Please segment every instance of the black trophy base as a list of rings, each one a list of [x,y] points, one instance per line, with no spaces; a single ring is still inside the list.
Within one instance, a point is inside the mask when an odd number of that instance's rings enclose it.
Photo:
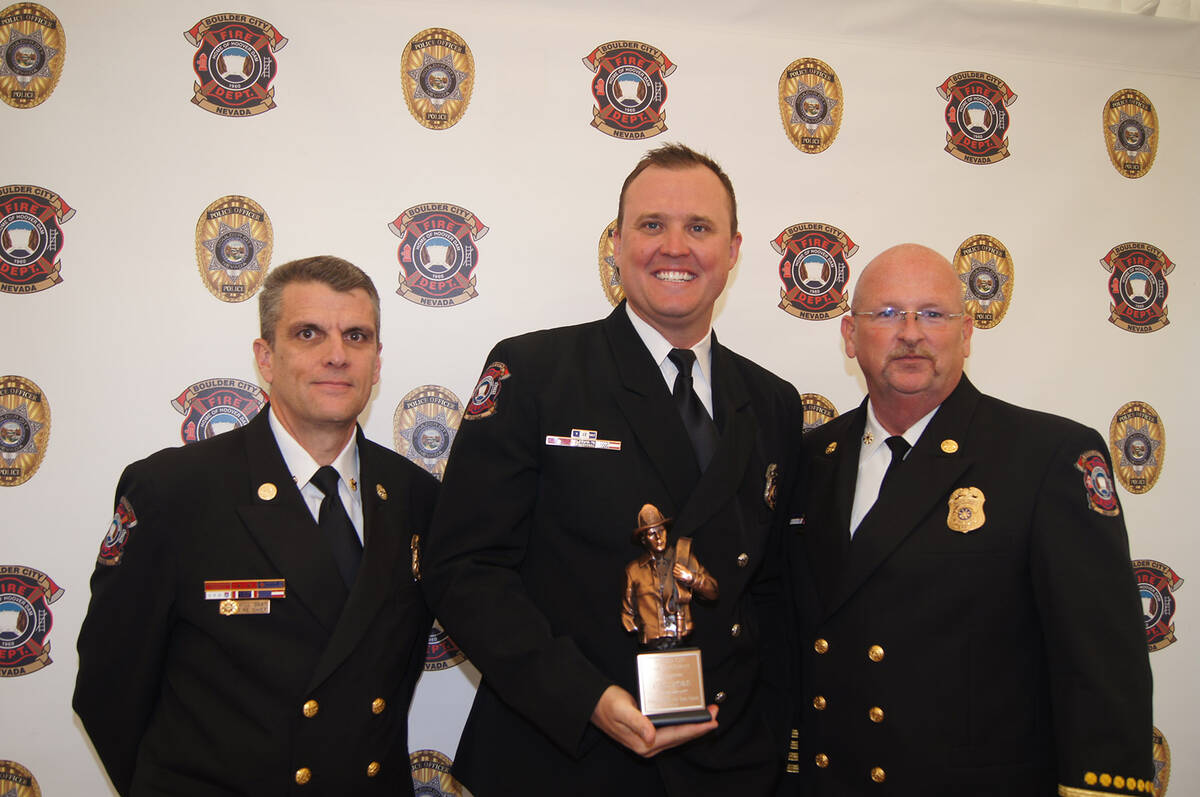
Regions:
[[[708,722],[712,717],[707,709],[651,715],[645,715],[655,727],[664,727],[677,725]]]

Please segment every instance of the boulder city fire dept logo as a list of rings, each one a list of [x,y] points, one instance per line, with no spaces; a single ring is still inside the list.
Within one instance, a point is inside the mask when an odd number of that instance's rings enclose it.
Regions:
[[[975,328],[990,329],[1000,323],[1011,301],[1015,284],[1013,264],[1007,248],[997,239],[988,235],[980,234],[969,237],[957,249],[954,264],[965,290],[966,312],[973,318]]]
[[[1138,178],[1148,173],[1154,161],[1157,149],[1159,121],[1153,105],[1146,95],[1134,89],[1126,88],[1115,92],[1106,102],[1102,115],[1102,128],[1108,154],[1113,166],[1120,175],[1129,178]]]
[[[780,76],[778,90],[781,118],[786,133],[794,146],[802,152],[813,154],[821,153],[832,144],[839,131],[844,107],[841,83],[836,74],[828,64],[815,58],[801,58],[788,65]]]
[[[14,108],[32,108],[44,102],[54,90],[61,76],[65,59],[65,33],[59,20],[51,11],[38,4],[23,2],[9,6],[0,12],[0,99]]]
[[[1173,619],[1176,609],[1176,599],[1174,593],[1182,587],[1184,580],[1165,564],[1154,560],[1133,560],[1132,565],[1141,600],[1149,650],[1153,652],[1163,649],[1176,641]]]
[[[784,286],[780,292],[781,302],[777,307],[796,317],[808,320],[824,320],[840,316],[849,309],[846,287],[849,276],[847,258],[854,255],[858,248],[842,230],[824,223],[800,223],[784,229],[771,244],[775,251],[783,256],[779,264],[779,274]]]
[[[465,655],[449,636],[439,622],[435,619],[428,636],[427,648],[424,666],[424,671],[438,671],[454,667],[466,660]]]
[[[1120,328],[1135,333],[1153,332],[1168,325],[1166,302],[1168,291],[1166,278],[1176,266],[1161,249],[1144,242],[1126,242],[1113,247],[1100,262],[1111,275],[1108,281],[1108,288],[1112,301],[1109,321]]]
[[[14,761],[6,760],[0,760],[0,797],[41,797],[41,791],[39,785],[29,769]]]
[[[193,67],[198,81],[194,85],[193,103],[214,114],[235,117],[256,115],[275,108],[273,83],[278,65],[273,54],[283,48],[288,41],[270,23],[252,16],[234,13],[219,14],[204,18],[184,34],[187,41],[198,49],[193,57]]]
[[[35,383],[21,376],[0,376],[0,486],[10,487],[22,484],[30,479],[38,469],[46,453],[50,431],[50,407],[42,391]]]
[[[71,219],[75,212],[56,193],[36,186],[22,185],[0,186],[0,293],[30,293],[44,290],[61,282],[59,256],[63,248],[64,242],[61,224]]]
[[[398,294],[415,303],[427,306],[453,306],[467,301],[477,296],[475,271],[480,256],[476,244],[489,230],[473,212],[451,204],[428,203],[409,208],[388,225],[389,229],[402,240],[398,250],[398,257],[401,268]]]
[[[47,639],[53,620],[49,605],[60,598],[64,591],[42,572],[24,566],[0,566],[0,677],[14,677],[32,673],[52,663],[50,656],[50,643]]]
[[[963,71],[951,75],[937,90],[946,102],[945,121],[949,129],[945,151],[965,163],[984,165],[998,162],[1010,156],[1006,134],[1011,121],[1007,108],[1018,98],[1002,79],[985,72]]]
[[[404,50],[402,85],[407,106],[414,119],[428,129],[443,130],[452,127],[464,116],[470,100],[474,81],[475,67],[470,49],[462,38],[452,31],[442,28],[430,28],[420,32],[410,39]]]
[[[615,308],[625,297],[619,270],[615,260],[615,246],[614,237],[617,225],[615,218],[604,230],[601,234],[598,245],[598,255],[599,275],[602,289],[610,304]]]
[[[1131,401],[1119,408],[1111,421],[1109,433],[1110,454],[1119,480],[1126,489],[1135,494],[1147,493],[1155,484],[1165,462],[1165,429],[1158,414],[1149,404],[1139,401]]]
[[[803,417],[803,432],[806,433],[839,416],[832,402],[820,394],[810,393],[802,393],[801,398]]]
[[[451,775],[452,760],[436,750],[425,749],[413,752],[410,757],[414,797],[462,797],[462,787]]]
[[[196,382],[171,401],[172,407],[185,416],[181,428],[181,440],[187,444],[210,438],[229,430],[246,425],[265,406],[267,397],[259,386],[253,383],[233,378],[216,378]]]
[[[444,473],[449,452],[462,417],[462,405],[456,395],[446,388],[436,385],[423,385],[407,393],[396,408],[393,419],[394,445],[399,453],[425,469],[440,480]]]
[[[1155,772],[1153,784],[1155,797],[1165,797],[1169,783],[1171,756],[1170,750],[1164,735],[1156,726],[1152,728],[1153,739],[1153,759]]]
[[[666,78],[677,68],[660,49],[638,41],[612,41],[599,46],[583,59],[584,63],[595,75],[592,81],[592,94],[595,104],[591,126],[614,138],[639,140],[655,136],[667,129],[663,107],[667,97]]]
[[[269,267],[273,243],[273,235],[271,223],[264,209],[253,200],[243,196],[229,195],[216,200],[207,207],[198,220],[196,230],[196,255],[200,273],[208,290],[218,299],[228,302],[241,302],[253,296],[262,282]]]

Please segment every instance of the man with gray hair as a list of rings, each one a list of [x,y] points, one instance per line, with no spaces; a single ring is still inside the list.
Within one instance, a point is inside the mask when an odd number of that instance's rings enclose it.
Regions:
[[[368,275],[342,259],[326,256],[295,260],[270,271],[259,299],[261,336],[252,347],[263,380],[269,384],[270,404],[245,426],[184,448],[166,449],[126,468],[116,490],[116,512],[100,550],[91,583],[92,600],[78,640],[79,671],[73,703],[117,791],[123,795],[355,795],[412,791],[407,746],[407,709],[422,665],[431,619],[418,589],[410,551],[427,528],[437,488],[433,477],[390,450],[366,440],[356,423],[380,375],[379,296]]]

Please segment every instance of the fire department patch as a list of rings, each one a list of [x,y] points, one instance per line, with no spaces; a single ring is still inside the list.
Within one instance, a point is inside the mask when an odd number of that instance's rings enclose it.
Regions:
[[[21,485],[32,477],[44,459],[50,434],[50,407],[41,389],[32,381],[19,375],[0,376],[0,486],[9,487]]]
[[[457,396],[449,389],[436,385],[424,385],[414,389],[404,396],[394,413],[393,420],[394,441],[397,452],[425,469],[440,480],[444,473],[449,452],[462,417],[462,406]]]
[[[615,218],[604,230],[600,237],[598,247],[598,257],[599,273],[602,289],[610,304],[615,308],[625,297],[619,270],[615,260],[614,243],[614,237],[617,225]]]
[[[803,414],[803,432],[807,433],[813,429],[817,428],[838,415],[835,407],[830,400],[819,394],[811,393],[802,393],[801,399]]]
[[[403,52],[403,70],[402,83],[405,100],[410,113],[417,122],[428,129],[443,130],[452,127],[464,116],[471,97],[476,69],[470,49],[462,38],[452,31],[442,28],[430,28],[420,32],[410,39]]]
[[[388,228],[402,240],[398,250],[398,259],[401,267],[398,294],[415,303],[431,307],[452,306],[468,301],[477,295],[475,271],[480,256],[476,244],[489,230],[473,212],[451,204],[428,203],[409,208],[389,224]]]
[[[511,375],[506,365],[501,362],[493,362],[486,367],[477,384],[467,405],[463,418],[468,420],[487,417],[495,413],[497,409],[497,398],[501,388],[501,383]]]
[[[61,224],[71,219],[75,212],[56,193],[36,186],[22,185],[0,186],[0,292],[18,294],[42,291],[61,282],[59,258],[64,242]]]
[[[204,18],[183,35],[197,50],[193,57],[193,67],[197,77],[192,102],[205,110],[221,116],[240,117],[260,114],[277,107],[274,98],[275,90],[271,85],[276,75],[277,63],[273,54],[283,48],[288,41],[270,23],[252,16],[233,13],[223,13]]]
[[[1135,89],[1127,88],[1115,92],[1106,102],[1102,115],[1102,128],[1107,151],[1113,166],[1120,175],[1129,178],[1138,178],[1148,173],[1153,164],[1157,149],[1159,121],[1153,105],[1146,95]]]
[[[21,2],[0,10],[0,99],[14,108],[32,108],[44,102],[54,90],[62,74],[65,58],[65,33],[59,20],[49,9],[35,3]]]
[[[1101,265],[1110,273],[1108,288],[1112,302],[1110,309],[1110,323],[1133,333],[1147,333],[1159,330],[1169,324],[1165,303],[1168,293],[1167,277],[1176,266],[1159,248],[1143,242],[1126,242],[1113,247],[1101,261]]]
[[[1116,516],[1120,514],[1120,508],[1116,496],[1114,482],[1105,459],[1099,451],[1089,450],[1081,454],[1075,464],[1076,469],[1084,474],[1084,485],[1089,506],[1094,511],[1107,516]]]
[[[667,129],[663,107],[667,97],[666,78],[677,68],[660,49],[638,41],[612,41],[599,46],[583,59],[584,63],[595,75],[592,84],[592,94],[595,104],[591,126],[614,138],[639,140],[655,136]]]
[[[1151,652],[1160,650],[1177,641],[1173,620],[1176,609],[1176,599],[1173,593],[1182,587],[1184,580],[1165,564],[1154,560],[1133,560],[1132,565],[1141,599],[1148,646]]]
[[[0,760],[0,796],[5,797],[41,797],[41,790],[36,780],[29,769],[16,762],[7,760]]]
[[[990,329],[1000,323],[1011,301],[1015,284],[1013,264],[1009,252],[999,240],[989,235],[979,234],[971,236],[960,245],[956,253],[954,265],[964,286],[967,313],[974,319],[974,327],[982,329]]]
[[[948,127],[945,151],[965,163],[983,165],[999,162],[1010,155],[1006,134],[1011,122],[1008,107],[1018,98],[1002,79],[985,72],[964,71],[953,74],[937,89],[942,98],[947,100],[944,119]]]
[[[32,673],[52,663],[50,656],[50,643],[47,639],[53,620],[49,605],[61,597],[64,591],[42,572],[24,566],[0,566],[0,677],[14,677]]]
[[[807,320],[825,320],[839,316],[849,310],[846,287],[849,276],[847,258],[855,254],[858,248],[842,230],[827,224],[811,222],[793,225],[783,230],[771,244],[777,253],[783,256],[779,264],[779,274],[784,286],[780,292],[781,301],[778,307],[791,315]]]
[[[780,76],[778,90],[781,118],[787,136],[796,148],[807,154],[816,154],[824,151],[832,144],[840,128],[844,105],[841,83],[833,69],[823,61],[813,58],[801,58],[788,65]]]
[[[425,749],[413,752],[410,756],[414,797],[462,797],[462,787],[451,775],[452,760],[436,750]]]
[[[1169,782],[1171,758],[1170,750],[1164,735],[1156,726],[1152,728],[1153,739],[1153,759],[1155,771],[1153,784],[1154,788],[1153,793],[1157,797],[1165,797]]]
[[[182,393],[171,401],[171,406],[185,417],[181,427],[181,437],[184,444],[188,444],[213,437],[223,432],[246,425],[266,404],[267,396],[257,384],[234,378],[214,378],[198,382],[185,389]]]
[[[270,220],[262,206],[245,196],[230,195],[215,200],[201,214],[196,227],[196,256],[201,276],[208,290],[217,298],[226,302],[241,302],[253,296],[261,284],[269,267],[273,245],[273,232]]]
[[[466,660],[466,656],[448,635],[440,623],[435,619],[428,636],[427,649],[424,665],[424,671],[438,671],[454,667]]]
[[[1165,429],[1157,412],[1149,405],[1140,401],[1131,401],[1119,408],[1111,421],[1109,433],[1110,454],[1119,480],[1126,489],[1135,494],[1147,493],[1155,484],[1165,462]]]
[[[105,566],[114,566],[119,564],[124,552],[124,548],[137,526],[137,519],[132,506],[126,497],[122,496],[119,500],[112,520],[101,544],[97,560],[97,564]]]

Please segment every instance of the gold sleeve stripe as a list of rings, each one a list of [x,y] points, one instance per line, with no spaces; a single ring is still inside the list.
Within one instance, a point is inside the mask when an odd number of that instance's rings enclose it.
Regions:
[[[1075,787],[1071,787],[1060,784],[1058,787],[1058,795],[1061,797],[1111,797],[1126,793],[1124,790],[1118,791],[1101,791]],[[1145,793],[1155,795],[1154,789],[1148,789]]]

